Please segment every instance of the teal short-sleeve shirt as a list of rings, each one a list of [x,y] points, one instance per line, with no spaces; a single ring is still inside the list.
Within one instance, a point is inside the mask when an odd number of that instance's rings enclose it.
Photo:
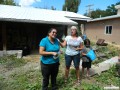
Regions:
[[[45,51],[50,52],[58,52],[60,49],[59,43],[57,39],[54,39],[54,43],[51,43],[48,37],[48,36],[44,38],[40,41],[39,47],[44,47],[45,49]],[[51,64],[59,62],[59,58],[55,59],[54,60],[53,55],[50,55],[46,56],[42,55],[40,59],[44,64]]]

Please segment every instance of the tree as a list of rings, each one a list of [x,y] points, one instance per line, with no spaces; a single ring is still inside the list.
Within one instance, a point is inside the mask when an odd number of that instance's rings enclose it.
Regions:
[[[64,11],[68,10],[67,11],[75,12],[76,14],[78,12],[78,8],[81,0],[65,0],[65,4],[63,6],[62,10]]]
[[[96,10],[91,12],[91,18],[96,18],[108,16],[115,15],[117,14],[117,8],[116,10],[115,6],[120,4],[120,2],[119,2],[115,4],[113,4],[107,7],[107,9],[105,10],[96,9]],[[86,14],[87,13],[83,14],[86,15]]]
[[[91,18],[95,18],[104,17],[105,15],[105,11],[104,10],[96,9],[96,11],[92,11],[91,14]]]
[[[57,9],[53,7],[55,6],[51,6],[51,10],[55,10]]]
[[[65,4],[63,6],[62,10],[65,11],[69,11],[77,13],[78,12],[78,8],[80,4],[81,0],[65,0]],[[81,32],[79,25],[78,24],[78,29],[79,34],[80,36]]]
[[[107,7],[106,12],[106,16],[115,15],[117,14],[117,8],[116,10],[115,6],[120,4],[120,2],[119,2],[114,5],[113,3],[112,5]]]
[[[14,1],[15,0],[0,0],[0,4],[9,5],[16,5]]]
[[[4,2],[4,0],[0,0],[0,4],[3,4]]]

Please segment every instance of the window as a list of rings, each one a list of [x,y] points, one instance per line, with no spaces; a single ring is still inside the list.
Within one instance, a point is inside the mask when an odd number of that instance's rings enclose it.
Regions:
[[[105,34],[112,34],[112,26],[106,26],[105,30]]]

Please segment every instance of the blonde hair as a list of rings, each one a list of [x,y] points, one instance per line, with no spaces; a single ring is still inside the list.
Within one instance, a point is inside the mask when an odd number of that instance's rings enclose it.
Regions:
[[[77,31],[77,27],[75,26],[71,26],[71,29],[76,29]]]
[[[71,29],[75,29],[76,31],[76,35],[78,38],[78,31],[76,26],[71,26]]]

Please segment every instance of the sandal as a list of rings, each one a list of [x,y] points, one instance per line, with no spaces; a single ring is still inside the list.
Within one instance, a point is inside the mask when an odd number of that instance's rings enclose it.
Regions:
[[[88,75],[85,77],[89,80],[90,80],[90,76]]]
[[[81,80],[80,79],[76,79],[78,80],[74,82],[75,86],[77,86],[81,84]]]
[[[87,78],[83,75],[82,78],[83,79]]]
[[[81,84],[81,80],[79,78],[77,81],[78,84]]]

